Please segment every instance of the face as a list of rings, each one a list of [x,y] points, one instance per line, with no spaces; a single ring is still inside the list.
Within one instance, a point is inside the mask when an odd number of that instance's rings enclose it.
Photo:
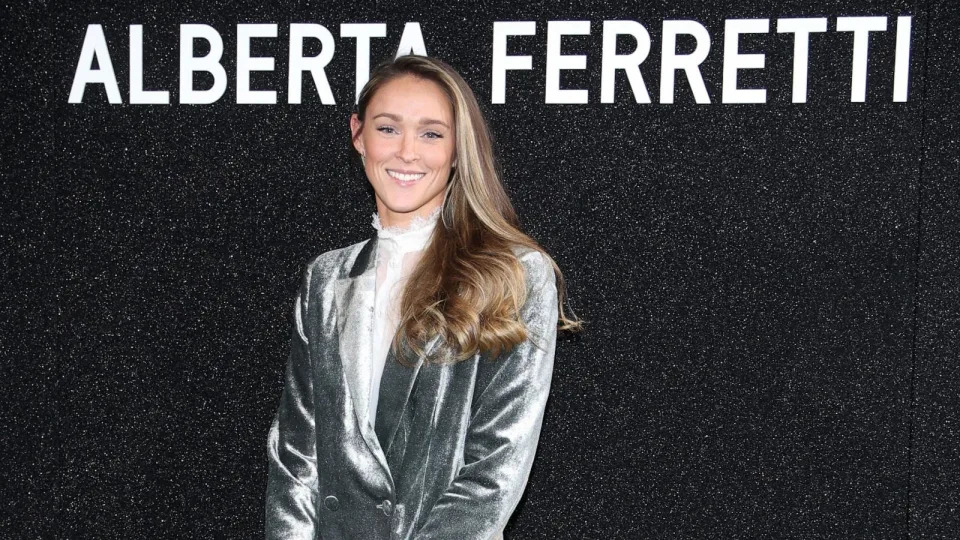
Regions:
[[[384,226],[407,226],[414,215],[424,216],[442,204],[445,190],[455,158],[455,136],[452,105],[438,83],[408,75],[404,75],[391,80],[380,88],[368,103],[362,132],[357,136],[361,123],[355,114],[350,117],[354,146],[361,154],[365,154],[365,172],[376,194],[377,211]]]

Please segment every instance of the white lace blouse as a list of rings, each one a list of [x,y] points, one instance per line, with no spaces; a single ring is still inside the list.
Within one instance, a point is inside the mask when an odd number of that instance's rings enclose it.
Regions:
[[[375,308],[372,342],[373,357],[371,361],[369,402],[367,408],[369,425],[375,426],[380,384],[389,347],[397,328],[399,315],[399,303],[405,281],[419,260],[423,250],[427,245],[438,220],[442,207],[438,207],[425,217],[415,216],[406,228],[396,226],[382,227],[378,214],[374,213],[372,224],[377,231]]]

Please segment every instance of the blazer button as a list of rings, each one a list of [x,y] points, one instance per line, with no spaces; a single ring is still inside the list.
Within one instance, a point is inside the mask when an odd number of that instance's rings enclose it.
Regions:
[[[324,499],[324,505],[331,511],[337,511],[339,508],[339,503],[338,498],[332,495],[328,496]]]
[[[391,515],[393,505],[391,501],[387,499],[383,501],[380,505],[377,505],[377,507],[382,509],[384,515],[389,516]]]

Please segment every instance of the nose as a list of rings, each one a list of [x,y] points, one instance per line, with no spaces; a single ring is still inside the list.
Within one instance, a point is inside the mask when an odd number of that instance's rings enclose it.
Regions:
[[[416,149],[417,135],[415,131],[411,130],[407,130],[407,132],[403,134],[397,156],[402,160],[406,162],[416,161],[417,157]]]

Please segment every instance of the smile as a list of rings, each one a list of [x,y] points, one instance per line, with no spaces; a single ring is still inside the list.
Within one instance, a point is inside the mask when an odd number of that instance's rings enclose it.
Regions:
[[[405,182],[409,182],[413,181],[418,180],[423,177],[426,173],[410,174],[405,174],[395,171],[387,169],[387,172],[390,176],[398,180]]]

